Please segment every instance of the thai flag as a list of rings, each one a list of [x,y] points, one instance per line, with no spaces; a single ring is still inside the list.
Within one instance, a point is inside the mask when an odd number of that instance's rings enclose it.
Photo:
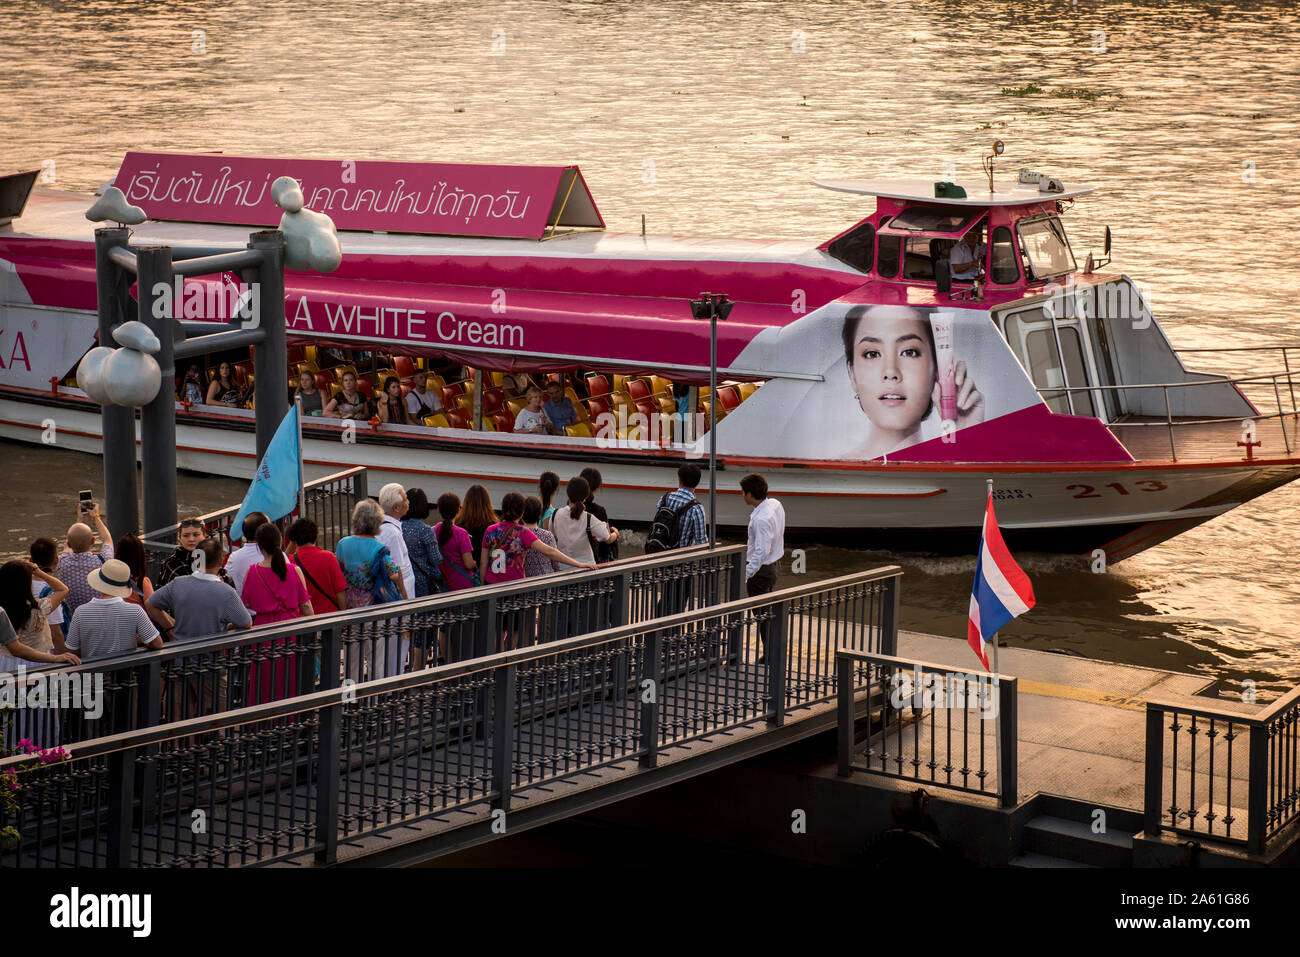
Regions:
[[[993,509],[993,498],[990,490],[984,521],[981,546],[977,562],[969,610],[968,642],[989,671],[989,663],[984,644],[993,640],[997,631],[1008,622],[1035,606],[1035,597],[1028,577],[1013,559],[1002,538]]]

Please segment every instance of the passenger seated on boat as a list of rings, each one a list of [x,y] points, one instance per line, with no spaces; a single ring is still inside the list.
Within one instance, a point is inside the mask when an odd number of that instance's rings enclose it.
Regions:
[[[968,231],[952,248],[949,253],[950,270],[952,279],[960,281],[973,282],[982,272],[981,268],[985,253],[985,247],[979,236],[980,231],[978,227]]]
[[[421,370],[417,370],[413,373],[411,390],[405,397],[407,411],[414,420],[422,420],[425,416],[441,411],[442,407],[440,396],[435,392],[427,388],[428,374]]]
[[[207,391],[206,400],[206,405],[223,405],[231,407],[238,407],[242,405],[242,392],[236,380],[232,364],[227,361],[222,361],[212,379]]]
[[[186,375],[182,388],[182,400],[194,404],[204,404],[204,396],[201,385],[201,372],[198,365],[191,365]]]
[[[409,424],[410,420],[404,398],[402,394],[400,380],[390,375],[384,382],[383,395],[377,399],[377,413],[381,422],[388,424]]]
[[[547,386],[548,397],[543,406],[543,410],[549,420],[552,432],[559,435],[568,426],[578,422],[578,414],[570,398],[565,395],[563,385],[557,381],[550,381]]]
[[[355,420],[365,420],[370,418],[369,401],[358,391],[356,374],[352,372],[345,372],[342,377],[342,390],[324,407],[323,416]]]
[[[315,375],[309,370],[304,370],[299,377],[299,387],[294,394],[295,401],[300,401],[303,415],[322,416],[324,407],[324,398],[321,392],[317,387]]]
[[[527,374],[523,373],[507,373],[502,376],[500,385],[505,399],[513,398],[526,397],[528,391],[535,387]]]
[[[540,390],[535,387],[527,389],[526,396],[528,405],[516,415],[513,432],[518,433],[548,434],[553,431],[547,416],[542,410],[542,395]]]

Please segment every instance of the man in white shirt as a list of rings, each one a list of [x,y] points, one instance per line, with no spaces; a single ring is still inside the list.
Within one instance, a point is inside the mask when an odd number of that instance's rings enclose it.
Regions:
[[[949,253],[951,279],[966,282],[973,282],[979,276],[979,268],[983,261],[985,249],[984,244],[979,241],[979,226],[968,231],[951,249]]]
[[[400,569],[406,596],[415,596],[415,582],[413,568],[402,531],[401,520],[408,510],[409,504],[405,490],[399,483],[389,483],[381,488],[378,497],[379,505],[385,514],[377,539],[388,548],[394,562]],[[376,642],[371,673],[373,677],[384,677],[404,672],[409,644],[409,631],[394,631],[385,642]]]
[[[242,597],[242,591],[249,569],[263,560],[264,556],[254,540],[258,529],[269,521],[268,515],[261,512],[254,512],[246,516],[241,526],[243,543],[242,547],[232,552],[226,564],[226,570],[235,586],[236,595]]]
[[[552,432],[551,422],[542,409],[542,393],[535,387],[530,387],[526,394],[528,405],[516,415],[513,429],[514,433],[524,433],[547,434]]]
[[[752,509],[748,527],[748,545],[746,557],[746,594],[751,597],[772,592],[777,581],[778,564],[784,552],[785,512],[779,501],[769,497],[767,483],[761,475],[749,473],[740,482],[744,500]],[[766,650],[765,646],[767,622],[763,622],[759,628],[760,649],[759,664],[766,663]]]
[[[416,371],[412,377],[412,388],[405,398],[407,410],[411,415],[416,417],[416,424],[420,423],[424,416],[439,412],[442,408],[440,396],[427,389],[427,373],[423,371]]]

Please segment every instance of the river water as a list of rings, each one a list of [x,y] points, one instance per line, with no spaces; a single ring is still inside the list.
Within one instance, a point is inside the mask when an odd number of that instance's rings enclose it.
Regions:
[[[610,229],[686,235],[791,238],[818,244],[864,216],[872,200],[817,190],[810,179],[862,176],[978,177],[980,155],[995,136],[1006,141],[1005,172],[1025,165],[1097,187],[1066,217],[1077,256],[1099,249],[1106,224],[1115,231],[1115,268],[1150,286],[1152,307],[1176,347],[1214,347],[1299,341],[1286,305],[1300,251],[1292,213],[1299,203],[1300,14],[1284,2],[1022,2],[1018,0],[811,2],[306,3],[43,3],[9,0],[0,23],[0,102],[6,106],[0,170],[46,166],[61,188],[90,189],[111,178],[128,148],[274,155],[580,165]],[[1300,487],[1292,485],[1097,575],[1078,559],[1022,554],[1039,606],[1001,633],[1014,644],[1217,676],[1231,689],[1250,678],[1267,696],[1300,681]],[[103,489],[98,459],[59,450],[0,443],[6,478],[0,491],[0,554],[16,553],[36,534],[62,534],[80,488]],[[807,572],[821,577],[895,561],[904,567],[904,626],[938,633],[962,635],[974,560],[813,547]],[[234,480],[182,475],[182,510],[209,510],[238,501],[245,486]],[[1197,364],[1208,372],[1246,372],[1279,365],[1261,360]]]

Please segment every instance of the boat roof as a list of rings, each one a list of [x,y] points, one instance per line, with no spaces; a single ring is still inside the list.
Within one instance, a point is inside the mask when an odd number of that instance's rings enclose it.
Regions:
[[[966,198],[935,197],[935,179],[886,180],[882,179],[854,179],[849,180],[813,180],[814,185],[834,191],[943,205],[984,207],[1029,205],[1072,198],[1092,193],[1094,188],[1073,184],[1065,184],[1062,192],[1041,191],[1037,185],[1027,185],[1016,182],[995,182],[995,192],[989,193],[987,179],[960,181],[956,183],[966,191]]]

